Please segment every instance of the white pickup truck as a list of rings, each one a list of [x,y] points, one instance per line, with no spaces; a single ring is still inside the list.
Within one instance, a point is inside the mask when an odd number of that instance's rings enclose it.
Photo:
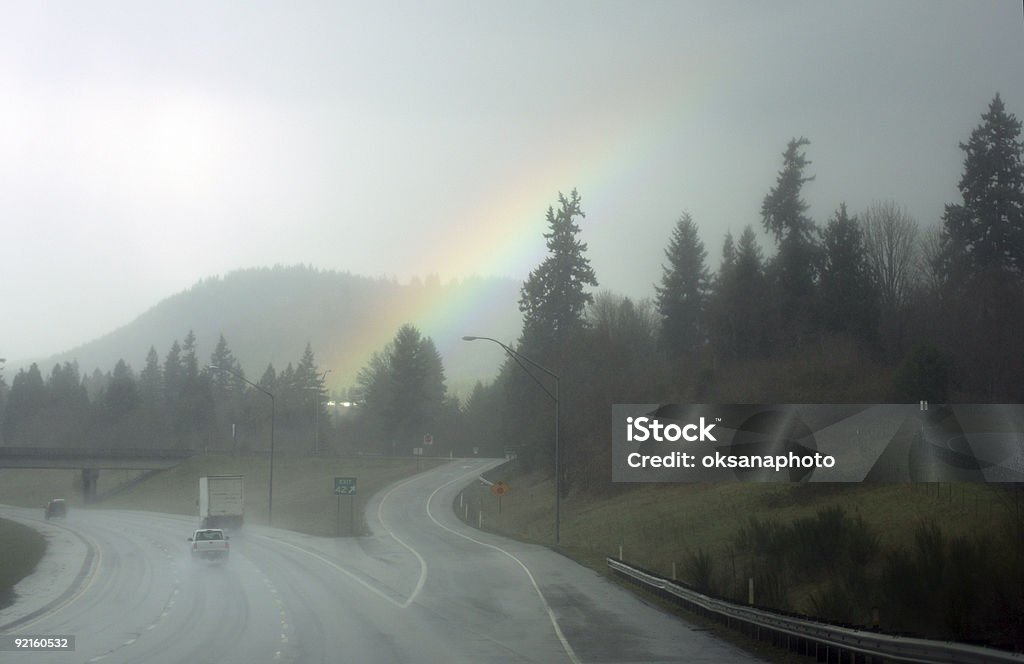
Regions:
[[[229,537],[220,529],[199,529],[194,531],[193,536],[187,539],[192,543],[191,555],[193,560],[205,559],[210,560],[226,560],[229,554],[230,548]]]

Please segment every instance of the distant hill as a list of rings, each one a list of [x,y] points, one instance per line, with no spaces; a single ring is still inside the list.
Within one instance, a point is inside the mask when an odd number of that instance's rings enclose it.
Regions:
[[[465,397],[476,380],[488,381],[494,377],[502,355],[461,341],[463,334],[488,335],[510,343],[518,337],[522,325],[518,304],[520,282],[503,278],[471,278],[443,285],[434,279],[406,284],[302,266],[244,269],[200,281],[191,288],[163,300],[130,323],[86,344],[39,362],[45,377],[56,362],[77,361],[83,375],[97,368],[105,372],[123,358],[138,373],[151,346],[155,347],[162,363],[172,343],[193,330],[197,338],[197,351],[202,363],[208,360],[222,332],[250,380],[257,380],[270,362],[279,370],[300,359],[306,344],[310,343],[320,368],[333,370],[326,382],[331,390],[352,386],[359,369],[392,338],[400,325],[410,322],[433,339],[444,360],[449,388]]]

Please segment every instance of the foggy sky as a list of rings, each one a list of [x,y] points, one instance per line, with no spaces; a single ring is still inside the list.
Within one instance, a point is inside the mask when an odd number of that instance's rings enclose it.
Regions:
[[[578,187],[586,214],[582,234],[601,287],[637,297],[652,296],[672,227],[684,210],[693,214],[715,269],[724,232],[760,222],[760,202],[774,182],[788,139],[806,135],[813,180],[803,190],[819,225],[845,200],[854,214],[875,200],[894,199],[923,224],[938,223],[945,203],[957,202],[964,142],[998,90],[1011,113],[1024,118],[1024,22],[1018,0],[955,2],[590,2],[326,3],[87,2],[9,3],[0,12],[0,219],[2,242],[0,356],[15,360],[57,353],[106,333],[202,278],[252,266],[301,263],[373,276],[460,276],[498,274],[523,279],[543,257],[544,212],[562,192]]]

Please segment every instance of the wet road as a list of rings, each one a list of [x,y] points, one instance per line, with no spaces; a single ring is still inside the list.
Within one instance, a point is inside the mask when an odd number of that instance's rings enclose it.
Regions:
[[[74,592],[59,604],[7,633],[76,635],[75,653],[0,653],[0,662],[205,663],[304,662],[719,662],[752,661],[749,655],[646,604],[627,591],[548,549],[519,543],[468,528],[455,518],[450,506],[458,492],[494,461],[458,461],[403,481],[375,497],[367,509],[373,536],[349,539],[320,538],[251,525],[232,539],[231,560],[223,565],[192,563],[186,540],[195,524],[195,518],[118,510],[74,510],[64,525],[90,544],[95,554]],[[0,515],[39,520],[39,511],[0,508]]]

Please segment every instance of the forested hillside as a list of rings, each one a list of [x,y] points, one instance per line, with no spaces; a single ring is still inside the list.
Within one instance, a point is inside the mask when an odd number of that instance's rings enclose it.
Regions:
[[[326,383],[329,392],[353,385],[358,369],[391,338],[400,325],[410,322],[435,340],[445,363],[449,388],[458,393],[468,392],[476,380],[489,380],[496,368],[493,357],[467,351],[458,339],[466,333],[485,333],[504,339],[514,339],[521,329],[517,303],[520,284],[512,279],[470,278],[442,285],[435,277],[405,285],[388,278],[372,278],[302,266],[245,269],[200,281],[191,288],[161,301],[130,323],[102,337],[52,357],[34,359],[43,375],[48,376],[54,364],[77,363],[81,375],[110,371],[120,359],[140,371],[151,346],[163,359],[175,339],[180,340],[191,330],[196,338],[196,355],[209,358],[222,333],[246,374],[259,376],[270,363],[281,367],[300,358],[307,343],[313,348],[322,368],[332,370]],[[8,357],[8,376],[28,367],[31,361]]]

